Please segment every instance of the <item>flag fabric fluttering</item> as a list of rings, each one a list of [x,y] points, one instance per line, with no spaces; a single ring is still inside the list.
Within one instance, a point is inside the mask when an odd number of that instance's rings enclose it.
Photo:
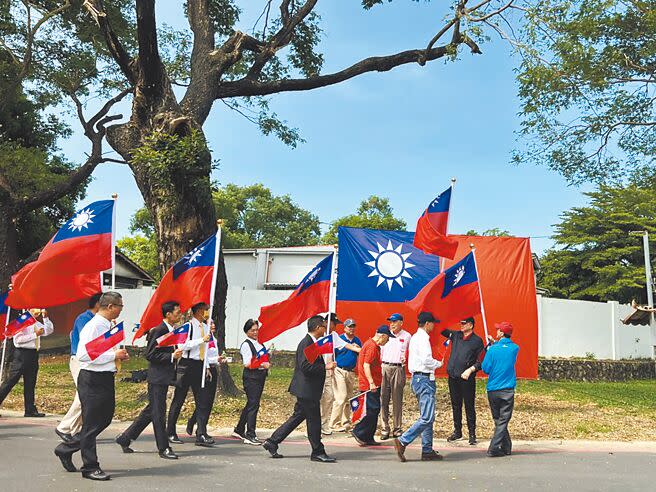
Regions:
[[[9,308],[5,302],[8,296],[8,292],[3,292],[5,293],[0,294],[0,343],[5,337],[5,329],[7,322],[7,316]]]
[[[167,271],[150,300],[140,320],[140,326],[134,337],[135,341],[152,328],[160,324],[162,320],[161,307],[164,302],[175,301],[179,303],[182,311],[186,311],[193,305],[199,302],[204,302],[210,305],[212,286],[216,279],[215,270],[215,256],[217,244],[217,233],[206,240],[183,257]]]
[[[414,245],[423,251],[432,254],[451,259],[455,257],[458,246],[458,241],[447,235],[447,228],[451,197],[452,187],[449,188],[436,197],[429,205],[418,220],[414,240]]]
[[[34,325],[37,321],[30,313],[26,311],[20,315],[6,326],[5,334],[7,338],[9,338],[14,336],[30,326]]]
[[[304,353],[308,361],[312,364],[321,355],[328,354],[332,354],[334,350],[344,348],[347,344],[336,332],[332,332],[327,335],[318,339],[314,344],[309,346],[304,349]]]
[[[415,312],[428,311],[434,313],[439,318],[441,327],[448,327],[467,317],[476,315],[481,312],[481,301],[478,276],[474,253],[470,252],[461,260],[437,276],[422,289],[408,304]]]
[[[96,359],[106,352],[113,349],[117,345],[124,341],[125,338],[123,322],[120,322],[103,334],[87,343],[85,347],[89,356],[92,361]]]
[[[258,340],[263,343],[272,339],[287,330],[297,326],[315,314],[328,311],[331,274],[333,267],[334,254],[330,254],[315,266],[301,281],[288,299],[278,303],[262,307],[258,319],[261,324],[259,331]]]
[[[367,415],[366,402],[366,397],[368,390],[350,399],[349,403],[352,414],[351,415],[351,420],[352,424],[355,424]]]
[[[102,200],[90,204],[82,208],[62,226],[40,253],[37,260],[26,265],[12,277],[12,287],[6,303],[13,308],[20,309],[30,308],[35,306],[48,307],[67,303],[88,297],[101,290],[100,272],[113,267],[113,245],[115,200]]]
[[[251,358],[250,365],[249,369],[256,369],[262,366],[262,364],[269,361],[269,353],[267,349],[263,346],[260,350],[257,351],[256,355]]]
[[[163,335],[157,338],[157,346],[162,347],[173,346],[181,344],[184,344],[187,340],[190,331],[191,323],[186,323],[170,332]]]

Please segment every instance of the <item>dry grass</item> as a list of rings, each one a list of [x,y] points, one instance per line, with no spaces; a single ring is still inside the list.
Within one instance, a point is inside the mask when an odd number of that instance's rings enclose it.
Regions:
[[[515,410],[511,424],[513,437],[517,439],[551,439],[636,440],[656,440],[656,383],[652,381],[639,381],[623,383],[586,383],[523,381],[517,387]],[[50,413],[65,413],[74,395],[74,388],[68,369],[68,357],[42,357],[37,390],[37,408]],[[271,373],[265,387],[258,422],[260,428],[274,428],[288,417],[294,404],[294,398],[286,391],[292,374],[292,369],[276,368]],[[134,418],[146,402],[146,383],[137,384],[118,381],[116,386],[117,402],[115,418],[125,420]],[[232,398],[217,396],[211,419],[211,426],[230,427],[234,425],[244,404],[244,397]],[[452,430],[451,412],[446,381],[438,381],[436,431],[437,438],[445,438]],[[477,394],[478,435],[482,438],[492,433],[492,423],[484,390],[484,381],[479,381]],[[417,417],[418,409],[415,397],[407,385],[405,394],[404,425],[408,425]],[[6,408],[23,410],[22,386],[19,382],[2,406]],[[129,371],[145,367],[145,360],[135,359],[124,365],[118,379],[129,375]],[[240,366],[233,365],[230,372],[241,387]],[[181,417],[181,424],[193,409],[193,402],[188,400]]]

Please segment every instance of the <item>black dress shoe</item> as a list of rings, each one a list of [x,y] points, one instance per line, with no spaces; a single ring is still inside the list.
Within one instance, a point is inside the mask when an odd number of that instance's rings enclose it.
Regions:
[[[193,434],[194,424],[192,421],[188,421],[186,427],[185,431],[188,436],[192,436]]]
[[[476,435],[469,434],[469,445],[475,445],[477,444],[477,440]]]
[[[268,440],[267,440],[262,444],[263,448],[269,452],[272,458],[279,459],[279,458],[283,458],[283,455],[282,455],[277,452],[278,448],[278,445]]]
[[[443,460],[443,456],[441,455],[437,452],[433,450],[431,452],[427,453],[422,453],[421,457],[421,461],[439,461]]]
[[[73,436],[72,438],[71,434],[62,432],[55,428],[55,432],[60,438],[63,442],[68,443],[69,443],[73,441]]]
[[[36,411],[31,411],[33,412],[25,412],[24,417],[36,417],[40,418],[41,417],[45,417],[45,415],[47,414]]]
[[[447,439],[448,442],[451,442],[459,440],[463,437],[461,432],[454,431]]]
[[[503,457],[507,455],[502,451],[503,450],[498,449],[496,450],[488,451],[487,454],[488,457]]]
[[[115,442],[121,447],[123,453],[127,454],[131,453],[135,453],[133,449],[129,447],[131,442],[130,440],[125,437],[121,434],[115,438]]]
[[[60,453],[56,450],[55,450],[54,454],[59,458],[65,470],[69,472],[77,472],[77,469],[73,463],[72,459],[72,455]]]
[[[178,454],[177,456],[170,447],[163,450],[165,451],[159,452],[159,456],[164,459],[175,460],[179,459],[178,458]]]
[[[207,435],[200,435],[196,437],[195,446],[211,447],[215,444],[215,440],[209,436]]]
[[[367,445],[367,443],[361,439],[354,433],[352,433],[352,436],[359,446],[363,447]]]
[[[103,471],[101,469],[97,469],[89,472],[82,472],[82,473],[83,478],[86,478],[91,480],[102,481],[107,481],[111,479],[111,476],[107,474]]]
[[[178,434],[171,434],[173,435],[169,435],[168,438],[169,443],[179,444],[183,444],[183,441],[176,435]]]
[[[316,456],[311,456],[311,461],[326,463],[335,463],[337,462],[336,458],[328,456],[327,454],[323,453],[324,454],[314,455]]]

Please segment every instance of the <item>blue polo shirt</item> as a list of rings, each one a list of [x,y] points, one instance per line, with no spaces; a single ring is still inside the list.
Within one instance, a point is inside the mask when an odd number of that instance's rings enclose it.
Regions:
[[[71,344],[71,355],[76,355],[77,349],[79,342],[80,333],[82,329],[95,315],[89,310],[87,310],[80,314],[76,319],[72,330],[70,334]]]
[[[352,351],[347,348],[343,348],[335,350],[335,361],[338,367],[342,369],[348,370],[352,370],[356,367],[357,361],[358,353]],[[340,338],[346,342],[355,344],[362,348],[362,343],[359,338],[355,337],[351,341],[347,338],[345,334],[341,334]]]
[[[505,389],[514,389],[516,386],[516,378],[515,365],[519,347],[509,338],[504,337],[489,347],[482,363],[482,370],[489,376],[486,388],[488,392]]]

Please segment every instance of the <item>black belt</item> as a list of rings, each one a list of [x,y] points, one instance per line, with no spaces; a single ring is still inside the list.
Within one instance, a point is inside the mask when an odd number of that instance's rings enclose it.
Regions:
[[[382,362],[383,365],[386,365],[398,367],[403,367],[403,364],[401,363],[396,363]]]
[[[355,368],[352,368],[348,369],[350,368],[340,367],[338,366],[339,369],[350,372],[354,372]]]
[[[431,373],[421,372],[415,372],[411,374],[414,376],[415,375],[431,376]]]

